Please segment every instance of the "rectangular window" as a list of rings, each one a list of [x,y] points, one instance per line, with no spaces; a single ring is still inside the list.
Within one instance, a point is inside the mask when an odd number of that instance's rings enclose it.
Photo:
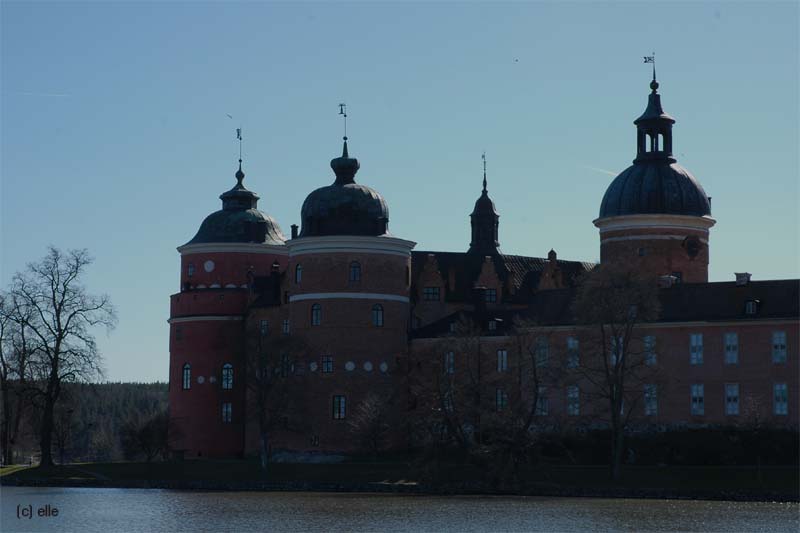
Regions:
[[[488,330],[491,331],[496,331],[497,327],[497,321],[495,320],[490,320],[488,323]]]
[[[489,288],[491,289],[486,289],[485,294],[485,301],[489,303],[493,303],[497,302],[497,290],[493,288]]]
[[[657,390],[657,386],[654,384],[646,384],[644,387],[644,410],[646,416],[653,416],[657,415],[658,411]]]
[[[643,341],[644,347],[644,354],[645,364],[650,366],[654,366],[657,362],[656,345],[656,340],[655,336],[649,335],[644,337]]]
[[[507,406],[508,402],[508,398],[507,394],[503,389],[497,388],[496,391],[496,410],[499,412],[504,410]]]
[[[450,374],[454,374],[455,367],[455,363],[454,352],[450,351],[445,353],[444,361],[445,373]]]
[[[333,371],[333,357],[331,356],[323,356],[322,359],[322,372],[325,373],[332,373]]]
[[[266,336],[268,333],[268,321],[266,320],[260,320],[259,325],[259,331],[261,336]]]
[[[535,363],[537,367],[543,367],[548,365],[549,355],[549,344],[547,339],[543,337],[539,337],[536,342],[535,349]]]
[[[704,415],[704,384],[691,384],[691,415]]]
[[[423,292],[423,301],[440,301],[440,287],[424,287]]]
[[[539,387],[535,409],[535,414],[538,416],[547,416],[549,409],[549,400],[547,394],[547,389],[544,387]]]
[[[788,415],[788,392],[786,383],[774,383],[773,388],[774,414],[777,415]]]
[[[448,391],[444,394],[443,399],[444,407],[445,411],[450,412],[452,412],[454,408],[453,406],[452,391]]]
[[[508,357],[507,350],[503,349],[499,349],[501,350],[497,350],[497,372],[506,372],[508,369]]]
[[[341,420],[345,419],[346,413],[346,397],[343,395],[334,395],[333,398],[333,419],[337,420]]]
[[[224,402],[222,405],[222,419],[223,423],[232,423],[232,403],[228,402]]]
[[[727,332],[724,336],[725,364],[738,364],[738,353],[739,349],[738,336],[737,332]]]
[[[287,336],[290,332],[290,323],[289,319],[284,319],[282,323],[282,333]]]
[[[774,363],[785,363],[787,358],[786,341],[786,335],[785,331],[774,331],[772,337],[772,359]]]
[[[571,336],[567,338],[567,368],[577,368],[580,363],[579,342],[577,338]]]
[[[575,385],[571,386],[568,386],[566,391],[567,403],[567,414],[573,416],[578,416],[580,413],[580,396],[579,387]]]
[[[690,335],[690,365],[703,365],[703,333],[694,333]]]
[[[739,415],[739,383],[725,383],[725,411],[726,415]]]

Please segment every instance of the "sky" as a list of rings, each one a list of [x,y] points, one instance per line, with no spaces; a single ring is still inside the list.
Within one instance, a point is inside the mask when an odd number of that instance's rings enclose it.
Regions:
[[[486,151],[489,191],[500,214],[500,241],[503,252],[543,257],[553,247],[561,259],[598,261],[599,236],[594,224],[605,188],[635,158],[635,119],[646,107],[651,70],[641,58],[654,52],[664,109],[675,118],[674,154],[712,196],[711,281],[732,280],[734,272],[751,271],[754,280],[799,278],[798,3],[654,3],[590,2],[439,3],[23,2],[0,3],[2,51],[0,73],[0,286],[6,287],[14,273],[44,256],[47,246],[88,249],[95,259],[84,281],[90,292],[110,294],[120,319],[114,332],[96,332],[109,381],[167,380],[169,295],[179,290],[179,246],[193,237],[204,217],[222,206],[217,196],[234,185],[238,147],[234,129],[242,127],[245,185],[261,195],[259,207],[277,219],[287,236],[307,193],[334,180],[328,161],[341,153],[342,124],[337,104],[347,102],[350,154],[362,162],[356,180],[380,191],[389,203],[391,233],[417,242],[417,250],[464,251],[469,245],[469,214],[482,188],[481,152]]]

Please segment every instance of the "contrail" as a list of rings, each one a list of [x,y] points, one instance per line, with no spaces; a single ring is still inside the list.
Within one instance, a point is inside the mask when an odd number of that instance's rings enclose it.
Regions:
[[[9,93],[22,96],[30,96],[53,97],[69,97],[72,95],[65,93],[56,93],[34,92],[30,92],[12,91]]]
[[[619,172],[615,172],[595,167],[583,165],[581,165],[581,168],[583,168],[591,170],[605,174],[612,176],[617,176]]]

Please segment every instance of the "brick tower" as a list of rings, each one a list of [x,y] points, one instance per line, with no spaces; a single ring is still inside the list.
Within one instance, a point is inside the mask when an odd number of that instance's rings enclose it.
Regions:
[[[662,109],[654,70],[648,104],[645,112],[633,122],[637,128],[637,156],[633,163],[613,180],[603,197],[599,217],[593,223],[599,228],[601,243],[601,263],[636,268],[645,273],[656,276],[673,275],[681,282],[708,282],[709,245],[709,230],[716,222],[710,216],[710,199],[700,184],[689,171],[677,164],[673,154],[672,126],[676,121]]]
[[[311,191],[302,207],[302,231],[285,245],[289,253],[289,313],[293,334],[302,337],[309,347],[306,361],[299,362],[307,368],[309,386],[305,392],[308,407],[307,424],[311,437],[307,443],[316,451],[353,451],[361,446],[347,422],[368,396],[379,399],[388,420],[397,421],[398,417],[388,413],[406,407],[402,376],[407,346],[411,250],[416,243],[391,236],[388,229],[388,208],[382,196],[370,187],[355,183],[355,175],[360,167],[358,160],[349,157],[346,135],[342,156],[332,160],[330,165],[336,176],[334,184]],[[396,426],[394,442],[402,431]]]
[[[244,177],[240,158],[235,187],[221,195],[222,209],[207,216],[194,238],[178,248],[181,258],[180,292],[171,296],[169,396],[170,414],[170,442],[172,449],[186,457],[216,457],[241,455],[243,451],[245,419],[244,355],[244,334],[243,321],[248,301],[248,282],[253,276],[266,275],[275,270],[285,270],[288,259],[284,236],[275,220],[257,209],[258,195],[242,186]]]

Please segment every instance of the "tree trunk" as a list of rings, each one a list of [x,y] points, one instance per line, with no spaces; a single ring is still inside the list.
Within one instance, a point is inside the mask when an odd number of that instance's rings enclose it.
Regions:
[[[45,404],[42,418],[40,436],[40,449],[41,455],[40,466],[53,466],[52,451],[52,435],[53,431],[54,401],[49,394],[45,399]]]
[[[612,480],[619,480],[621,476],[621,468],[624,440],[624,432],[622,427],[617,426],[612,428]]]
[[[2,438],[3,460],[3,464],[8,465],[12,463],[13,456],[11,442],[10,429],[12,413],[12,409],[9,402],[8,382],[3,384],[2,398],[3,400],[2,427]]]
[[[269,455],[268,436],[267,432],[264,430],[262,430],[260,436],[260,464],[262,472],[266,474],[268,470]]]

